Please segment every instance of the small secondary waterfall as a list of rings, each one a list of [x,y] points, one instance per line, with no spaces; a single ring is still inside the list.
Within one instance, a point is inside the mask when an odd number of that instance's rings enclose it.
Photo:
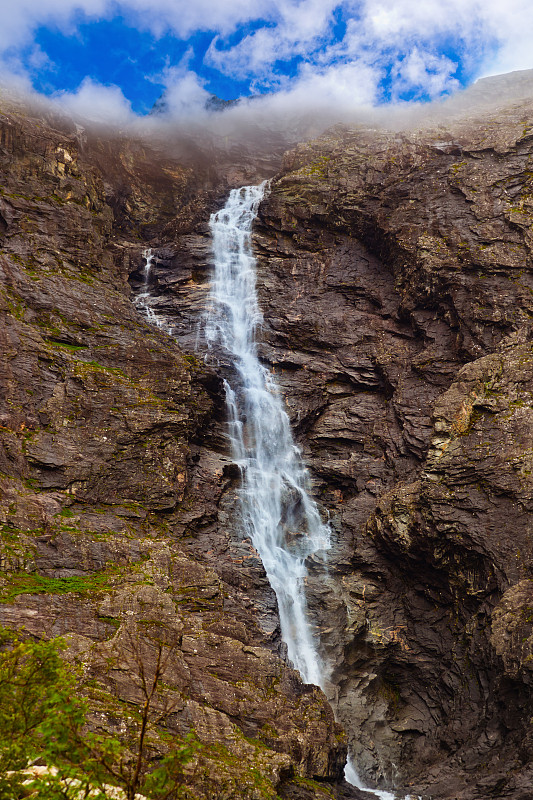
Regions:
[[[158,325],[157,319],[149,303],[150,295],[150,278],[152,265],[154,257],[150,249],[143,250],[143,257],[146,261],[143,271],[143,278],[144,284],[141,291],[135,296],[134,302],[137,309],[143,311],[151,323]]]
[[[143,257],[146,261],[143,271],[143,277],[144,283],[141,291],[135,296],[135,307],[146,316],[149,322],[157,327],[166,329],[164,322],[155,313],[150,304],[151,293],[150,292],[150,282],[152,266],[154,257],[150,248],[143,252]]]
[[[136,296],[134,302],[137,310],[144,314],[149,322],[153,325],[162,329],[172,336],[172,328],[161,315],[155,312],[150,302],[152,295],[150,289],[152,267],[154,260],[154,256],[150,248],[143,251],[143,257],[146,261],[143,271],[143,284],[140,291]]]
[[[288,416],[271,375],[258,359],[255,332],[261,320],[255,289],[255,262],[251,245],[252,224],[265,189],[263,184],[232,191],[225,207],[211,217],[210,224],[212,234],[215,267],[205,331],[208,347],[220,346],[229,358],[233,375],[225,384],[229,423],[229,433],[234,459],[241,469],[242,481],[240,499],[243,526],[262,560],[268,578],[277,596],[282,636],[287,646],[289,658],[305,682],[324,686],[324,673],[307,615],[305,584],[307,572],[305,561],[310,554],[329,548],[329,528],[321,520],[317,507],[307,491],[308,478],[298,450],[293,440]]]

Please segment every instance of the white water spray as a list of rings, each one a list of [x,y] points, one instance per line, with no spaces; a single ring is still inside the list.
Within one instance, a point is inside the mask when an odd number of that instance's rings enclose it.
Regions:
[[[143,285],[142,290],[135,296],[134,303],[137,310],[144,314],[150,323],[171,335],[172,333],[172,327],[158,314],[153,309],[151,303],[152,295],[150,289],[150,283],[152,267],[154,260],[154,256],[150,248],[143,251],[143,257],[146,261],[143,271]]]
[[[136,296],[134,302],[137,309],[144,312],[150,322],[158,327],[158,321],[149,303],[150,297],[150,292],[149,287],[152,265],[154,257],[150,249],[143,251],[143,257],[145,260],[145,265],[143,271],[143,278],[144,284],[141,291]]]
[[[287,646],[289,658],[305,682],[324,686],[324,673],[307,615],[305,588],[307,573],[305,561],[312,553],[329,548],[329,527],[322,522],[316,505],[308,493],[308,476],[292,436],[289,420],[272,377],[259,361],[255,338],[256,330],[261,321],[255,287],[255,264],[251,244],[252,224],[265,189],[264,185],[232,191],[226,206],[211,217],[215,269],[205,330],[206,339],[210,349],[219,346],[230,361],[232,376],[225,384],[229,421],[229,435],[234,458],[242,472],[240,499],[243,527],[260,556],[268,578],[277,596],[282,636]]]
[[[380,800],[395,800],[395,795],[389,792],[384,790],[370,789],[364,785],[358,775],[351,759],[349,757],[345,769],[345,780],[352,785],[359,789],[366,792],[373,793]]]

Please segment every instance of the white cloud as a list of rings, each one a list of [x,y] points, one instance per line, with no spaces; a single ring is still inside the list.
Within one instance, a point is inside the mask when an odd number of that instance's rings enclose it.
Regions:
[[[227,0],[223,3],[219,0],[126,0],[117,3],[135,21],[136,17],[145,28],[160,33],[169,29],[183,38],[198,30],[210,30],[217,31],[224,35],[231,33],[237,25],[256,19],[269,19],[273,18],[272,7],[277,5],[269,0]],[[113,0],[107,0],[109,6],[113,5]]]
[[[27,58],[27,62],[32,70],[39,71],[45,69],[49,71],[54,70],[55,66],[47,54],[42,49],[39,45],[33,45]]]
[[[271,70],[265,71],[265,65],[270,65],[274,63],[276,58],[285,56],[286,51],[284,46],[279,47],[270,30],[263,28],[246,37],[235,46],[224,49],[222,39],[218,36],[214,38],[206,54],[206,63],[227,75],[231,75],[237,78],[242,79],[248,76],[254,76],[262,72],[265,79]]]
[[[369,41],[375,41],[384,44],[395,44],[412,36],[428,38],[444,31],[454,31],[472,19],[478,0],[406,0],[366,0],[362,5],[362,23]]]
[[[533,67],[533,4],[528,0],[507,0],[506,4],[493,0],[487,0],[480,12],[483,16],[485,31],[492,36],[493,47],[487,52],[480,66],[480,75],[494,74]]]
[[[18,2],[9,2],[9,8],[4,9],[2,15],[2,24],[0,28],[0,50],[4,51],[10,48],[27,44],[31,41],[35,29],[41,25],[50,25],[68,29],[72,24],[73,17],[81,12],[92,18],[98,18],[106,15],[112,9],[109,0],[18,0]],[[3,0],[6,5],[8,0]]]
[[[7,6],[3,10],[0,31],[0,48],[4,49],[29,42],[33,31],[41,25],[51,25],[71,34],[75,29],[75,25],[82,15],[88,20],[107,19],[118,13],[123,14],[130,23],[146,30],[152,30],[158,35],[168,29],[183,38],[198,30],[211,30],[218,31],[225,35],[234,30],[236,25],[257,18],[271,18],[272,3],[267,0],[227,0],[223,3],[218,0],[133,0],[56,0],[18,0],[7,5],[7,0],[1,0]]]
[[[302,69],[298,78],[289,91],[285,93],[291,102],[300,100],[301,104],[306,104],[309,108],[309,99],[312,98],[313,103],[320,107],[333,109],[337,107],[354,110],[358,107],[373,104],[376,99],[379,72],[363,62],[335,65],[325,69],[315,68],[307,65]]]
[[[197,74],[187,68],[184,61],[179,68],[169,68],[164,72],[163,81],[165,88],[164,100],[168,113],[173,117],[178,119],[185,116],[197,114],[205,108],[205,104],[210,95],[203,86]]]
[[[76,92],[59,92],[55,97],[56,102],[76,117],[95,122],[117,125],[124,125],[135,121],[135,116],[132,111],[130,102],[126,99],[119,87],[115,86],[104,86],[86,77]]]
[[[337,0],[303,0],[299,3],[285,1],[276,3],[276,25],[260,28],[247,36],[234,46],[225,48],[223,37],[218,36],[214,39],[206,55],[207,63],[225,73],[242,78],[253,76],[262,78],[261,83],[275,82],[275,77],[270,67],[277,61],[290,59],[297,56],[313,57],[331,33],[332,13],[339,4]]]
[[[491,51],[502,13],[500,6],[490,0],[359,0],[305,0],[299,3],[279,0],[271,5],[276,8],[276,24],[256,30],[234,45],[226,47],[222,36],[213,40],[206,57],[207,63],[224,73],[242,79],[254,77],[260,89],[285,86],[274,66],[276,61],[302,56],[308,65],[315,65],[318,76],[330,65],[334,76],[339,63],[366,64],[372,71],[381,70],[382,78],[388,69],[396,83],[392,91],[393,96],[412,91],[433,96],[459,86],[452,76],[457,65],[441,51],[447,36],[449,44],[453,41],[469,71],[475,71],[474,55],[482,64],[484,40]],[[347,20],[346,34],[341,42],[332,43],[333,11],[341,7]],[[523,0],[508,0],[512,4],[523,5]],[[533,11],[527,15],[533,19]]]
[[[108,19],[120,11],[130,25],[160,35],[166,31],[184,39],[198,30],[212,30],[214,38],[206,58],[207,64],[232,77],[251,81],[258,91],[278,90],[280,106],[290,97],[299,104],[307,91],[311,102],[335,102],[344,107],[376,101],[380,80],[390,74],[392,99],[407,94],[437,96],[458,86],[454,77],[456,57],[473,77],[533,66],[533,2],[527,0],[431,0],[249,0],[91,0],[17,0],[4,10],[0,32],[0,66],[5,76],[12,75],[23,81],[46,64],[46,55],[33,45],[34,31],[41,25],[53,26],[73,35],[80,20]],[[103,118],[114,109],[122,121],[132,115],[128,102],[117,87],[102,86],[87,78],[75,93],[64,93],[61,101],[72,109],[91,109]],[[199,77],[183,63],[166,74],[168,105],[178,117],[188,108],[197,109],[205,102],[206,92]],[[300,58],[300,68],[291,79],[275,68],[276,61]],[[348,24],[342,42],[333,39],[334,11],[341,11]],[[230,36],[241,24],[256,23],[260,27],[234,44]]]
[[[459,83],[453,76],[458,64],[445,56],[437,56],[414,47],[405,58],[397,62],[393,69],[392,79],[393,86],[392,99],[399,99],[403,93],[408,92],[421,95],[427,95],[432,98],[436,98],[447,92],[451,92],[460,88]]]

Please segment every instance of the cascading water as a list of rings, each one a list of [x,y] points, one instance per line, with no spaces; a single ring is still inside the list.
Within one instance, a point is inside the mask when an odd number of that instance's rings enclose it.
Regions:
[[[151,249],[146,249],[143,253],[145,264],[143,272],[143,283],[142,290],[136,296],[134,301],[136,308],[144,314],[150,323],[157,327],[161,328],[171,335],[172,332],[170,326],[157,314],[151,306],[150,301],[152,296],[150,290],[150,285],[152,266],[154,260],[154,256]]]
[[[229,362],[234,378],[224,381],[229,420],[229,435],[234,457],[241,470],[242,480],[240,495],[243,526],[261,558],[268,578],[277,596],[282,636],[287,646],[289,658],[306,682],[324,687],[326,677],[308,621],[305,588],[307,556],[330,547],[330,528],[322,522],[316,505],[308,492],[308,477],[299,452],[293,440],[289,419],[271,374],[259,361],[255,335],[262,318],[257,300],[255,266],[251,242],[252,225],[266,187],[265,182],[259,186],[233,190],[224,208],[211,216],[210,225],[213,240],[214,270],[205,334],[209,347],[221,347]],[[350,761],[345,772],[346,780],[361,789],[365,789]],[[392,793],[367,789],[382,800],[395,800]]]
[[[144,284],[141,291],[135,296],[135,305],[138,310],[144,311],[147,317],[150,322],[157,325],[157,321],[154,313],[149,304],[150,292],[149,290],[151,271],[154,256],[149,248],[143,252],[143,257],[145,260],[145,265],[143,271],[143,278]]]
[[[308,620],[305,587],[307,573],[306,558],[331,546],[329,526],[322,522],[317,506],[308,492],[308,475],[292,436],[289,419],[272,376],[259,360],[256,343],[256,331],[262,319],[256,296],[255,262],[251,242],[252,225],[266,188],[264,184],[233,190],[224,208],[211,216],[210,225],[213,240],[214,272],[204,332],[208,347],[222,357],[232,377],[225,381],[229,434],[234,459],[241,471],[240,503],[243,527],[261,558],[268,578],[277,596],[282,636],[287,646],[289,658],[305,682],[325,687],[327,676]],[[150,271],[153,258],[150,250],[145,252],[146,263],[143,290],[136,298],[136,307],[145,313],[150,321],[170,333],[171,329],[150,307]],[[395,800],[392,793],[364,788],[351,762],[346,767],[346,779],[356,787],[373,793],[382,800]]]
[[[292,437],[289,420],[271,375],[260,362],[257,353],[255,334],[261,319],[255,288],[255,263],[251,246],[251,227],[265,188],[264,184],[232,191],[226,206],[211,217],[210,224],[212,234],[215,268],[211,292],[210,307],[205,326],[205,335],[209,347],[220,346],[230,362],[233,377],[225,383],[229,422],[229,433],[234,459],[241,469],[242,479],[240,498],[243,526],[260,556],[268,578],[277,596],[282,636],[287,646],[289,658],[306,682],[323,685],[324,674],[307,616],[305,589],[306,570],[305,561],[310,554],[329,548],[329,527],[322,523],[317,507],[308,493],[306,471]]]

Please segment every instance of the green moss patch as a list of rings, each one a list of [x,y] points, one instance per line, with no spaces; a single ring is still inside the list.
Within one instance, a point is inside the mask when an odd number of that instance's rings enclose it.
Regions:
[[[52,578],[34,573],[19,572],[8,576],[7,582],[0,590],[0,603],[10,603],[18,596],[24,594],[57,594],[78,593],[83,594],[112,589],[113,580],[117,572],[116,567],[82,576],[77,576],[61,578]]]
[[[49,337],[47,341],[54,346],[58,347],[62,347],[71,352],[75,352],[87,349],[88,345],[78,345],[67,342]]]

